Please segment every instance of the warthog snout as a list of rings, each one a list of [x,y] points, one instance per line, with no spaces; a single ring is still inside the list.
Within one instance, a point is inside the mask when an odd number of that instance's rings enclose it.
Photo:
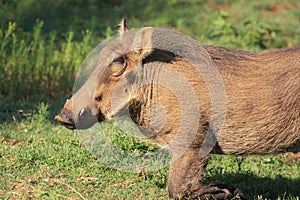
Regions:
[[[55,117],[55,121],[56,120],[67,128],[72,130],[75,129],[85,129],[89,128],[95,124],[97,122],[101,122],[105,120],[105,119],[101,111],[97,111],[97,114],[95,111],[95,106],[91,105],[86,105],[84,106],[73,103],[74,101],[74,97],[71,98],[71,99],[67,101],[64,107],[59,114]]]
[[[86,108],[84,108],[80,110],[79,113],[74,113],[74,114],[70,111],[66,109],[63,109],[60,114],[55,117],[55,119],[67,128],[72,130],[75,129],[85,129],[89,128],[97,122],[100,121],[98,122],[104,121],[104,118],[102,114],[100,113],[99,115],[93,116],[90,109]],[[76,122],[75,124],[75,120],[77,118]]]
[[[62,110],[60,114],[55,117],[55,121],[56,120],[66,127],[67,128],[72,130],[75,129],[75,125],[74,120],[72,114],[72,112],[68,110],[64,109],[65,110]]]

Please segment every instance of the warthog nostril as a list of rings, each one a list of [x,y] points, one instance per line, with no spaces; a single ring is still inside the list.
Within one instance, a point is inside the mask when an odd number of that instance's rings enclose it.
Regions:
[[[67,110],[64,110],[61,115],[62,119],[66,122],[72,122],[73,123],[74,122],[73,119],[71,111]]]

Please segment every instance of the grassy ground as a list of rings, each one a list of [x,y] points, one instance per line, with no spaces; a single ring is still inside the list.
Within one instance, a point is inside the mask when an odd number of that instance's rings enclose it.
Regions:
[[[103,1],[85,0],[58,0],[52,3],[45,0],[23,0],[21,1],[0,1],[0,158],[0,199],[168,199],[165,189],[168,173],[168,168],[142,174],[121,172],[110,168],[95,159],[83,145],[76,132],[69,131],[53,123],[53,118],[62,106],[66,97],[71,95],[72,87],[81,62],[92,48],[100,41],[115,34],[117,24],[122,17],[127,16],[129,27],[156,26],[172,27],[195,38],[202,44],[210,44],[252,50],[261,50],[300,45],[300,2],[296,0],[282,1],[278,0],[256,1],[208,1],[197,0],[191,1],[175,0],[161,1],[107,0]],[[254,156],[243,158],[231,156],[213,156],[207,168],[206,183],[218,181],[241,188],[250,199],[300,199],[300,162],[293,153],[276,156]],[[125,137],[125,147],[141,150],[141,146]]]
[[[168,172],[168,167],[157,171],[140,174],[136,173],[127,173],[109,168],[96,160],[82,144],[76,132],[69,131],[63,128],[51,124],[43,107],[41,112],[35,114],[25,121],[0,125],[0,174],[0,193],[1,199],[113,199],[167,199],[165,188]],[[251,199],[300,199],[300,170],[299,161],[290,154],[275,156],[251,156],[246,158],[230,156],[213,156],[207,168],[206,182],[223,182],[229,185],[238,187]]]

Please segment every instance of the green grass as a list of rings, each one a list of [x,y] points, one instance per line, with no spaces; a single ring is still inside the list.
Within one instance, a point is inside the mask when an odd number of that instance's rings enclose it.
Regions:
[[[59,0],[55,1],[39,0],[29,0],[11,1],[0,1],[0,171],[0,199],[167,199],[165,188],[168,175],[168,167],[155,171],[141,174],[124,172],[112,169],[98,161],[84,146],[76,132],[69,131],[53,123],[53,118],[64,104],[65,98],[71,95],[74,81],[81,63],[90,51],[102,40],[116,34],[116,24],[126,15],[130,29],[146,26],[160,26],[174,28],[198,40],[200,44],[217,45],[255,51],[300,45],[300,2],[296,0],[239,1],[169,0],[160,1],[110,0],[101,1],[87,0]],[[219,181],[238,187],[251,199],[300,199],[300,168],[299,159],[293,159],[292,154],[274,156],[251,156],[244,159],[232,156],[213,156],[207,168],[206,183]],[[156,148],[145,141],[141,142],[125,135],[115,126],[107,124],[106,129],[111,140],[119,147],[130,152],[150,152]]]
[[[27,199],[31,198],[38,199],[42,198],[47,199],[168,199],[165,189],[168,173],[168,167],[155,171],[141,174],[135,173],[127,173],[110,168],[98,161],[83,145],[77,133],[54,125],[49,122],[49,114],[47,110],[47,105],[40,104],[39,111],[21,122],[0,124],[0,174],[0,196],[4,199]],[[244,158],[231,156],[213,156],[207,168],[206,183],[221,182],[238,187],[251,199],[299,199],[300,170],[299,161],[293,160],[291,154],[275,156],[252,156]],[[132,146],[128,145],[122,149],[132,150]],[[116,140],[115,145],[122,145]],[[135,149],[143,151],[144,147]]]
[[[40,112],[35,114],[25,121],[21,123],[9,124],[4,124],[0,126],[0,172],[1,176],[0,185],[0,193],[1,199],[27,199],[31,198],[38,199],[42,198],[49,199],[83,199],[82,197],[89,199],[145,199],[152,197],[166,199],[164,186],[167,178],[167,170],[165,169],[140,176],[133,173],[126,173],[116,170],[108,168],[95,159],[82,144],[76,132],[68,131],[63,128],[51,125],[47,116],[46,112]],[[45,106],[40,109],[45,111]]]

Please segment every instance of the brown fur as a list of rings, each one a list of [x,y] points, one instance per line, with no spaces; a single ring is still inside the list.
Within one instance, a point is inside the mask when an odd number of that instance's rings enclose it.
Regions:
[[[215,63],[223,79],[226,95],[226,120],[222,131],[217,138],[217,144],[214,149],[214,153],[239,155],[244,154],[266,154],[290,151],[299,152],[300,146],[300,47],[256,53],[211,46],[204,47]],[[199,112],[201,116],[198,131],[191,144],[187,142],[189,133],[180,136],[170,144],[171,151],[174,155],[180,149],[185,148],[186,150],[179,158],[172,160],[168,184],[168,191],[170,196],[176,198],[180,197],[197,198],[213,198],[224,199],[236,194],[244,195],[238,190],[231,190],[219,185],[203,185],[201,182],[209,156],[200,159],[199,154],[201,145],[208,131],[210,124],[211,103],[210,94],[204,80],[190,63],[172,53],[152,49],[151,51],[142,51],[130,52],[125,54],[126,69],[121,76],[112,76],[111,68],[107,68],[101,77],[93,75],[83,88],[77,92],[71,100],[67,102],[60,114],[56,119],[71,129],[76,128],[74,123],[81,120],[76,117],[81,108],[86,108],[88,104],[77,105],[80,109],[73,108],[72,103],[78,98],[77,94],[89,88],[88,84],[97,81],[93,98],[89,100],[88,112],[92,115],[97,116],[99,122],[113,117],[111,107],[112,93],[121,77],[130,75],[131,71],[137,66],[146,65],[155,65],[159,68],[161,63],[181,74],[192,85],[199,102]],[[178,100],[169,89],[159,85],[148,84],[141,88],[126,102],[133,120],[141,127],[150,125],[151,119],[149,108],[154,104],[158,104],[165,108],[166,112],[165,126],[158,133],[144,132],[147,136],[155,142],[162,145],[167,144],[174,139],[180,124],[180,108]],[[160,74],[152,73],[153,79]],[[123,48],[118,45],[114,48]],[[85,102],[80,99],[76,102]],[[95,122],[91,121],[90,126]]]

